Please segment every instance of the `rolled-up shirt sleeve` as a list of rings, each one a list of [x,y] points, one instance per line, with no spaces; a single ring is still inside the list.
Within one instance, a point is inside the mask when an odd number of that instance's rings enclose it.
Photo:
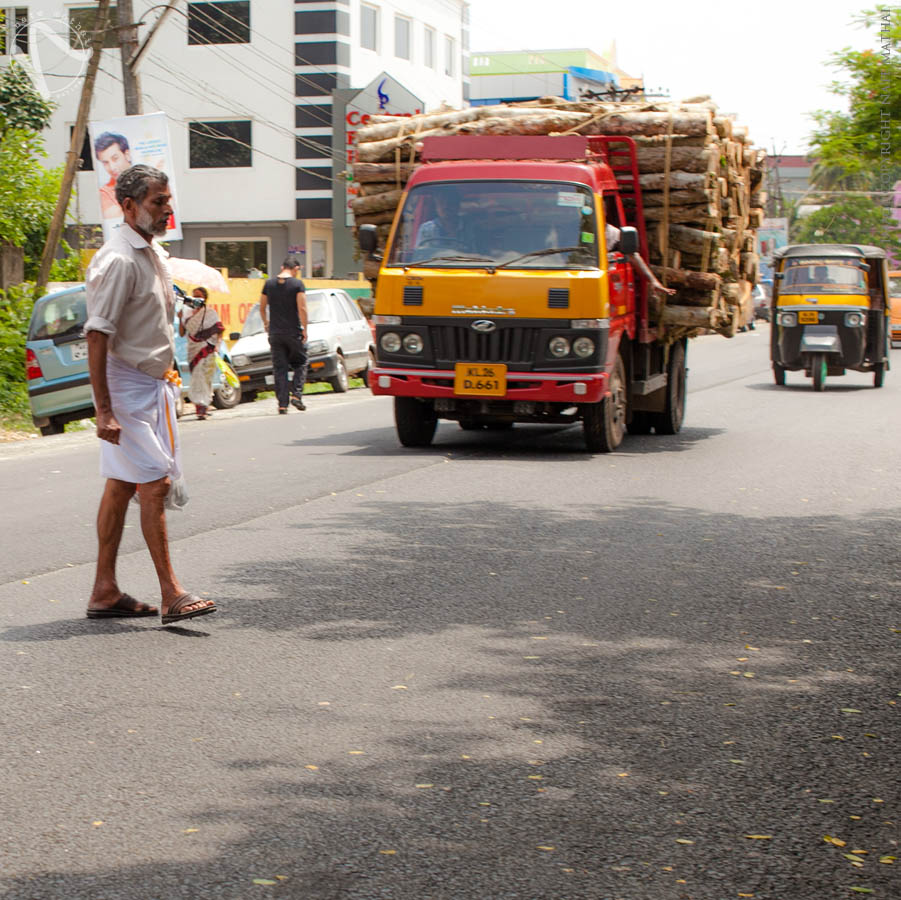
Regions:
[[[96,331],[111,335],[116,333],[119,319],[124,305],[134,289],[136,275],[133,261],[118,253],[100,251],[90,265],[86,278],[87,312],[88,317],[84,327],[84,332]]]

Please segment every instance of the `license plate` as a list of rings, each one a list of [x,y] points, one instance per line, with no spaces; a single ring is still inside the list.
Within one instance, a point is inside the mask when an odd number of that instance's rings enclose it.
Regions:
[[[71,358],[73,361],[80,360],[88,359],[88,350],[86,341],[81,341],[71,344]]]
[[[798,314],[798,320],[800,324],[816,324],[819,320],[818,312],[815,310],[801,310]]]
[[[274,385],[274,375],[266,375],[265,378],[265,383],[268,385]]]
[[[454,394],[459,395],[482,396],[504,396],[506,392],[506,379],[507,369],[506,365],[457,363],[455,369]]]

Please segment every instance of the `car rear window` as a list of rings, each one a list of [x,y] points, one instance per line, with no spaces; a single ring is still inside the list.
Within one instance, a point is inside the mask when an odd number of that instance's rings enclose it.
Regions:
[[[83,289],[62,295],[48,295],[35,303],[31,320],[28,338],[32,340],[50,339],[80,334],[87,319],[85,291]]]

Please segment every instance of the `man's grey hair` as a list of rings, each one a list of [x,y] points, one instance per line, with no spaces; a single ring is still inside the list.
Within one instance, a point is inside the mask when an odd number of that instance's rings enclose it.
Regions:
[[[146,196],[151,186],[155,184],[166,186],[169,180],[167,175],[159,169],[143,164],[137,164],[123,171],[118,177],[115,188],[116,199],[121,207],[125,198],[132,198],[139,204]]]

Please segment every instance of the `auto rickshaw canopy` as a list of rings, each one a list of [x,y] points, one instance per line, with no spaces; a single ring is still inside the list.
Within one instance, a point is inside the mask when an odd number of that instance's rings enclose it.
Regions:
[[[835,244],[801,244],[782,247],[773,252],[773,259],[788,259],[800,257],[811,257],[856,258],[887,259],[885,249],[870,245]]]

